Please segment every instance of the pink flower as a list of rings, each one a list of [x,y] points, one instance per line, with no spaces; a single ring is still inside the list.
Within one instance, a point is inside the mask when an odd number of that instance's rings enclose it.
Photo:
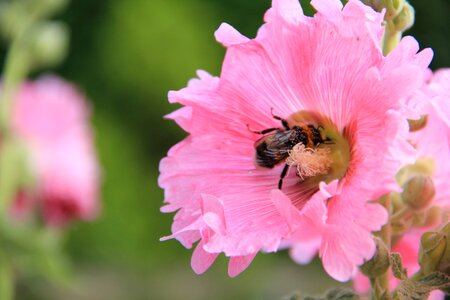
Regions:
[[[89,124],[89,110],[82,95],[71,85],[56,77],[46,76],[35,81],[23,84],[18,93],[14,108],[13,128],[18,136],[24,141],[28,149],[33,170],[37,180],[37,188],[26,201],[34,201],[41,208],[44,218],[48,223],[58,225],[74,218],[93,219],[98,211],[99,168],[93,148],[91,130]]]
[[[437,206],[446,209],[450,209],[450,187],[448,179],[450,176],[450,124],[449,120],[450,112],[450,69],[443,69],[431,74],[427,79],[427,83],[423,86],[419,95],[422,99],[415,98],[410,104],[410,108],[416,110],[417,115],[427,115],[427,122],[425,127],[418,131],[411,133],[409,138],[417,150],[417,156],[418,160],[426,160],[432,167],[433,171],[431,175],[436,191],[433,201],[430,205]],[[427,228],[413,229],[409,231],[397,241],[393,247],[392,251],[400,253],[402,257],[402,262],[409,276],[417,272],[420,268],[418,262],[418,255],[420,243],[420,238],[423,233],[438,228],[441,224],[437,219],[435,224],[428,224]],[[370,289],[370,284],[368,279],[360,273],[355,277],[354,284],[355,290],[360,293],[368,293]],[[390,290],[395,289],[399,282],[390,272]],[[429,299],[444,299],[444,294],[439,291],[435,291],[430,295]]]
[[[399,190],[393,177],[403,163],[410,162],[414,151],[405,141],[408,129],[404,119],[400,114],[403,99],[420,86],[433,53],[427,50],[417,54],[418,46],[414,38],[404,38],[396,50],[384,58],[380,48],[383,16],[357,1],[351,1],[343,8],[339,0],[316,0],[311,2],[318,11],[313,18],[305,17],[297,0],[274,0],[255,39],[248,39],[226,24],[222,24],[216,33],[216,39],[228,48],[220,78],[214,77],[203,71],[197,72],[200,78],[191,80],[187,88],[169,94],[169,101],[185,105],[168,116],[190,134],[186,139],[173,147],[161,162],[159,183],[165,190],[164,212],[177,212],[169,238],[177,238],[187,249],[199,241],[192,258],[192,267],[197,274],[206,271],[220,252],[230,257],[229,276],[236,276],[248,266],[258,251],[274,252],[282,242],[310,254],[319,248],[325,270],[335,278],[344,282],[355,274],[358,266],[373,255],[375,248],[371,232],[379,229],[387,220],[387,213],[381,206],[366,202],[388,191]],[[321,145],[306,145],[310,150],[293,146],[283,154],[289,154],[291,167],[280,191],[277,187],[284,165],[284,156],[274,168],[266,168],[255,162],[256,146],[261,145],[261,135],[251,132],[280,127],[277,133],[287,134],[280,121],[272,116],[271,111],[288,122],[289,127],[312,125],[323,138]],[[272,132],[265,135],[268,143],[274,137]],[[307,164],[309,171],[301,172],[303,164]]]
[[[430,97],[430,101],[424,105],[421,113],[427,116],[427,124],[425,128],[416,132],[411,135],[414,144],[418,150],[418,157],[424,159],[429,159],[433,162],[434,170],[432,176],[436,189],[436,193],[433,204],[448,208],[450,208],[450,183],[448,179],[450,176],[450,69],[442,69],[435,72],[429,82],[426,92]]]

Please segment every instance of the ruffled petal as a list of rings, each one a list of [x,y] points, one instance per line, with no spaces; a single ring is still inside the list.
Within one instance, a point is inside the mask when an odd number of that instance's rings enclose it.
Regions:
[[[253,260],[256,255],[256,253],[248,255],[244,256],[241,256],[231,257],[229,263],[228,271],[228,275],[231,277],[235,277],[238,275],[248,267]]]
[[[216,40],[226,47],[230,47],[231,46],[240,44],[245,43],[249,41],[249,39],[242,35],[235,29],[233,27],[226,23],[222,23],[215,33]]]
[[[191,266],[195,273],[200,274],[201,274],[208,270],[210,267],[214,262],[218,255],[217,253],[210,253],[206,252],[203,248],[203,244],[201,241],[197,246],[192,255],[191,260]]]

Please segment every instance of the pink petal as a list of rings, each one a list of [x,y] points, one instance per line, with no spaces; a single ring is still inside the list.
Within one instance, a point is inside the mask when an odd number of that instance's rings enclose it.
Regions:
[[[206,252],[203,248],[203,244],[204,243],[200,242],[195,249],[192,255],[191,260],[191,266],[195,273],[200,274],[201,274],[208,270],[210,267],[214,262],[218,255],[217,253],[212,253]]]
[[[303,11],[298,0],[272,0],[272,7],[266,14],[265,19],[267,23],[272,21],[276,22],[277,17],[278,18],[282,19],[288,23],[295,25],[301,22],[304,16]]]
[[[228,24],[226,23],[222,23],[215,33],[216,40],[222,44],[226,47],[230,47],[231,46],[245,43],[249,41],[249,39],[241,34],[234,28]]]
[[[341,11],[343,7],[341,1],[337,0],[311,0],[311,4],[318,12],[318,13],[322,14],[328,18],[332,19],[335,18],[340,18],[341,14]]]
[[[229,263],[228,271],[228,275],[231,277],[235,277],[238,275],[248,267],[253,260],[256,255],[256,253],[244,256],[239,256],[231,257]]]
[[[442,121],[444,121],[446,125],[450,128],[450,99],[449,95],[443,96],[435,96],[437,97],[432,98],[431,102],[436,112],[439,116]]]
[[[297,210],[292,204],[291,200],[280,190],[278,189],[273,189],[271,193],[271,197],[274,204],[280,214],[282,218],[284,218],[290,229],[293,225],[293,215]]]
[[[316,255],[318,254],[321,243],[321,239],[317,238],[309,241],[300,242],[291,247],[289,253],[291,257],[296,263],[301,264],[309,264]]]

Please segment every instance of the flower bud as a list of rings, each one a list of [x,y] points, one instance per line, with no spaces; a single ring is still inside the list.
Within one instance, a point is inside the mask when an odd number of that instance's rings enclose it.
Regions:
[[[411,209],[416,210],[422,210],[429,206],[434,198],[435,192],[435,188],[433,182],[429,176],[420,175],[416,175],[407,181],[403,186],[403,191],[401,195],[403,200]]]
[[[419,263],[422,271],[425,276],[437,270],[440,263],[444,255],[446,250],[447,238],[444,233],[436,232],[427,232],[421,236],[421,243],[419,251]]]
[[[437,270],[444,273],[448,275],[450,275],[450,223],[447,223],[444,227],[440,232],[440,233],[445,235],[446,239],[446,248],[443,256],[439,263],[438,268]]]
[[[409,3],[405,2],[404,6],[400,13],[393,19],[393,23],[397,31],[403,32],[411,28],[414,23],[415,19],[415,11],[414,9]]]
[[[416,120],[408,119],[409,129],[410,132],[414,132],[418,131],[422,129],[427,125],[428,117],[427,115],[423,115],[418,119]]]
[[[371,259],[359,267],[362,273],[370,278],[375,278],[385,273],[388,269],[390,265],[389,260],[389,251],[387,247],[383,241],[380,238],[376,237],[374,239],[376,243],[376,251],[374,255]]]
[[[53,22],[38,23],[33,29],[31,35],[33,40],[32,43],[32,56],[33,67],[37,68],[42,67],[56,66],[66,56],[68,45],[68,29],[63,23],[52,21]]]
[[[403,9],[405,5],[406,0],[382,0],[383,6],[385,8],[386,8],[385,20],[389,21],[393,19],[400,14]]]

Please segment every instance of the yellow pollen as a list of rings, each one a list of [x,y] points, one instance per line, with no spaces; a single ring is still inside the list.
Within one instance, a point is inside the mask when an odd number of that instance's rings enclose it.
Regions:
[[[333,162],[330,156],[331,152],[330,148],[320,148],[314,149],[310,148],[306,148],[304,144],[298,142],[292,149],[288,151],[289,156],[285,162],[290,166],[296,166],[298,175],[302,180],[306,177],[312,177],[318,175],[322,175],[327,174]]]

